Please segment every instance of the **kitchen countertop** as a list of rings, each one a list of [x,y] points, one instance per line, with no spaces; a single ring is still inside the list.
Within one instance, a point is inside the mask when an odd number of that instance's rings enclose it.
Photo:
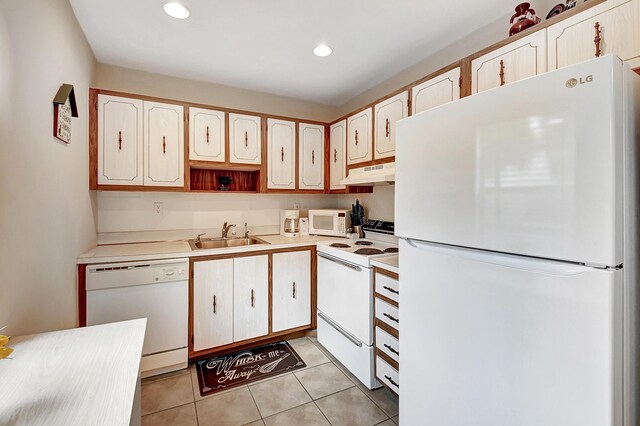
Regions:
[[[250,235],[264,241],[269,244],[258,244],[247,246],[198,250],[192,250],[187,241],[169,241],[100,245],[77,257],[77,264],[92,264],[110,262],[140,261],[205,256],[256,251],[267,249],[274,249],[298,247],[308,245],[314,245],[322,241],[333,241],[339,239],[335,237],[311,236],[301,236],[290,238],[279,235]]]
[[[139,369],[147,319],[135,320],[12,338],[7,346],[14,349],[10,359],[0,361],[0,375],[2,382],[0,389],[0,424],[23,425],[119,425],[140,424],[140,390]]]
[[[383,269],[399,274],[399,255],[396,254],[394,255],[379,257],[371,260],[371,265]]]

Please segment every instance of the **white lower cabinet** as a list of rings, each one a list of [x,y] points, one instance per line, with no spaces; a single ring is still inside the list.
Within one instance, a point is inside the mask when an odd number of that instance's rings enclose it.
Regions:
[[[277,332],[311,324],[311,250],[282,253],[273,254],[273,275],[272,282],[273,290],[272,331]]]
[[[193,266],[194,285],[193,292],[193,351],[198,351],[217,346],[233,343],[234,317],[233,311],[234,305],[234,259],[229,259],[195,262]]]
[[[234,341],[240,341],[268,334],[269,290],[268,263],[268,255],[234,258]]]

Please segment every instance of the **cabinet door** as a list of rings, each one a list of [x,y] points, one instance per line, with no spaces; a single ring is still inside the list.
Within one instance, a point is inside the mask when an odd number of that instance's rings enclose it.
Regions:
[[[412,115],[416,114],[460,98],[460,67],[454,69],[422,83],[412,88]]]
[[[233,343],[233,302],[234,268],[233,259],[225,259],[223,260],[199,261],[193,263],[193,350],[198,351]]]
[[[600,39],[600,55],[614,54],[626,61],[634,68],[640,66],[640,0],[609,0],[562,21],[548,28],[549,71],[584,61],[596,57],[597,35]]]
[[[311,324],[311,251],[303,251],[284,253],[277,253],[273,255],[273,277],[272,282],[273,288],[272,325],[273,333]]]
[[[189,109],[189,159],[202,161],[221,162],[225,162],[225,112],[191,107]]]
[[[408,92],[403,92],[395,96],[385,100],[376,105],[374,109],[375,113],[374,155],[374,159],[381,159],[395,156],[395,129],[397,121],[408,116]]]
[[[179,187],[184,186],[184,125],[183,106],[144,101],[144,121],[145,125],[144,140],[144,151],[145,163],[144,186],[174,186]]]
[[[268,162],[267,187],[270,189],[295,189],[295,160],[296,138],[296,126],[295,122],[273,119],[269,118],[267,121],[267,140]]]
[[[230,147],[229,160],[231,163],[254,164],[258,165],[261,164],[261,117],[239,114],[229,113],[229,133]]]
[[[268,255],[234,258],[234,341],[236,342],[268,334],[269,291],[268,274]]]
[[[342,190],[346,188],[346,186],[339,183],[346,177],[346,160],[345,156],[347,135],[346,130],[346,120],[343,120],[330,126],[330,190]]]
[[[310,190],[324,190],[324,146],[325,130],[324,126],[301,123],[299,125],[299,189]]]
[[[478,58],[472,60],[472,93],[477,93],[506,84],[543,73],[547,71],[546,50],[546,30],[541,30]]]
[[[373,160],[371,143],[372,137],[372,108],[367,109],[355,114],[347,119],[348,138],[347,165],[356,164]]]
[[[143,153],[142,145],[143,124],[143,104],[142,100],[102,95],[98,95],[98,184],[105,185],[143,185]]]

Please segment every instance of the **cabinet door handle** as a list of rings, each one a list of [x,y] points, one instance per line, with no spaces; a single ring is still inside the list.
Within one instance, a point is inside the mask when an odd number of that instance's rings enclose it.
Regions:
[[[382,314],[391,320],[397,323],[399,323],[399,320],[387,313],[384,313]]]
[[[595,58],[600,57],[602,53],[601,48],[601,40],[602,42],[601,33],[601,27],[599,22],[596,22],[594,27],[595,29],[595,36],[594,40],[595,46]]]
[[[206,129],[206,143],[209,144],[210,139],[209,126],[207,126]]]
[[[386,122],[385,129],[387,139],[390,135],[390,122],[388,118],[387,117]]]
[[[316,164],[315,163],[315,152],[316,151],[312,150],[312,165]]]
[[[284,162],[284,147],[281,147],[281,162]]]
[[[390,376],[386,375],[383,376],[393,385],[398,388],[399,388],[399,386]]]
[[[500,70],[499,74],[500,78],[500,86],[506,85],[505,84],[505,69],[504,60],[501,60],[500,63]]]
[[[213,313],[216,314],[217,308],[217,303],[216,296],[214,293],[213,298]]]
[[[121,150],[122,150],[122,131],[119,131],[118,140],[118,149]]]
[[[162,144],[163,150],[163,154],[166,154],[166,138],[167,137],[163,136],[163,140]]]
[[[248,131],[245,131],[245,147],[248,147]]]
[[[358,130],[355,130],[355,145],[357,146],[359,142],[358,137]]]
[[[296,284],[297,283],[293,282],[292,287],[292,296],[294,300],[296,297]]]
[[[334,163],[337,163],[337,149],[334,149]]]
[[[382,345],[387,348],[390,351],[395,354],[399,356],[399,351],[395,350],[394,348],[387,344]]]
[[[399,294],[399,291],[396,290],[392,288],[387,286],[384,286],[382,287],[392,293]]]
[[[255,300],[254,291],[252,288],[251,293],[251,307],[255,307],[254,300]]]

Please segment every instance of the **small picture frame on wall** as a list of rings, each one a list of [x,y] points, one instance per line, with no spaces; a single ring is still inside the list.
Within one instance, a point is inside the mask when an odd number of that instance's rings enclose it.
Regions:
[[[53,101],[54,108],[53,113],[53,136],[62,141],[68,144],[71,141],[72,117],[78,117],[78,112],[73,85],[67,84],[63,84],[59,89]]]

